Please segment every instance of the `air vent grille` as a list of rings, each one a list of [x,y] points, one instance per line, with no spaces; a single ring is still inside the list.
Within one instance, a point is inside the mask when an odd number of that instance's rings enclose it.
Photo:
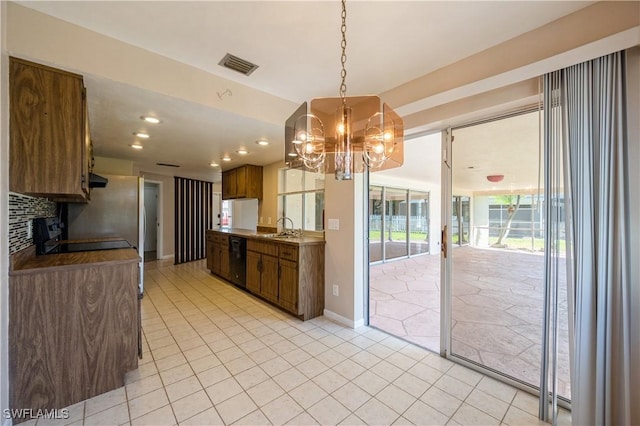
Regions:
[[[218,64],[225,67],[241,73],[248,76],[249,75],[258,68],[258,65],[252,63],[228,53],[227,53]]]
[[[176,168],[180,167],[179,165],[167,163],[155,163],[159,166],[172,167]]]

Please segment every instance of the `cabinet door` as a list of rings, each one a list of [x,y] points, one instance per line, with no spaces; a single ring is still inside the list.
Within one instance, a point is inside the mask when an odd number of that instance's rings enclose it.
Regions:
[[[283,308],[297,315],[299,314],[298,309],[298,263],[287,260],[280,259],[280,269],[279,292],[278,304]]]
[[[229,199],[233,199],[237,197],[236,169],[226,171],[222,173],[222,197],[224,200]]]
[[[247,167],[243,166],[235,169],[236,177],[236,198],[243,198],[247,197]]]
[[[260,266],[261,254],[251,251],[247,251],[246,266],[246,285],[248,290],[256,294],[260,294],[261,288],[261,277]]]
[[[262,166],[246,165],[246,198],[256,198],[260,200],[263,198],[263,170]]]
[[[220,255],[220,275],[224,278],[228,280],[230,277],[229,262],[230,258],[229,255],[228,246],[221,246]]]
[[[87,199],[82,187],[83,151],[83,107],[82,100],[83,86],[81,76],[13,58],[10,60],[10,191],[53,198],[81,201]]]
[[[276,257],[266,255],[262,255],[261,293],[261,295],[270,301],[277,303],[278,299],[278,271],[278,258]]]
[[[210,270],[211,271],[213,270],[213,266],[214,250],[213,243],[207,236],[206,243],[206,268]]]
[[[221,275],[220,250],[220,244],[215,242],[212,245],[212,251],[211,272],[217,275]]]

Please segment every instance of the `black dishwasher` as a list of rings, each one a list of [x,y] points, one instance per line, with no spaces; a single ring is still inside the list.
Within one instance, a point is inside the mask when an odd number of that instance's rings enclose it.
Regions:
[[[246,239],[241,237],[234,236],[230,236],[229,241],[229,261],[230,263],[229,268],[231,281],[238,286],[245,288],[246,286]]]

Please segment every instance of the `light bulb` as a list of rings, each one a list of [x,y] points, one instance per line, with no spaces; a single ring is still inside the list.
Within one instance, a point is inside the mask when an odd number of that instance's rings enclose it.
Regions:
[[[391,132],[385,132],[383,136],[384,140],[387,141],[391,140],[392,138],[393,137]]]
[[[340,134],[344,134],[345,130],[345,126],[343,122],[339,122],[337,126],[337,132]]]
[[[378,143],[374,145],[373,151],[377,154],[382,154],[384,151],[384,146],[382,143]]]

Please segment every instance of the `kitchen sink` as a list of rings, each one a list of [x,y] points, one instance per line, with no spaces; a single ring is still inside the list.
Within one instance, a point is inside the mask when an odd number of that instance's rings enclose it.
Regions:
[[[282,232],[280,233],[276,233],[260,234],[257,236],[264,238],[272,238],[283,239],[298,238],[301,236],[300,235],[289,233]]]

